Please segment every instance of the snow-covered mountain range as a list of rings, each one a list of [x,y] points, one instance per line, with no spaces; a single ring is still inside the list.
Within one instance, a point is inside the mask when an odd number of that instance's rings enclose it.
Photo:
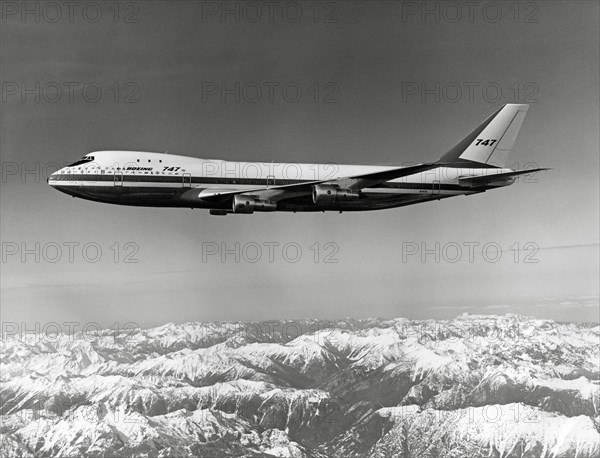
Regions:
[[[371,319],[330,322],[316,320],[171,324],[151,329],[110,330],[81,333],[4,335],[0,349],[0,456],[5,457],[179,457],[388,457],[419,458],[448,457],[600,457],[600,328],[597,324],[563,323],[514,315],[496,316],[463,315],[449,321],[424,321]]]

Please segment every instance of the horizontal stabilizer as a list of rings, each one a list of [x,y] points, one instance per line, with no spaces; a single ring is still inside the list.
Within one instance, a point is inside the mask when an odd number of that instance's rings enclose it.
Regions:
[[[487,185],[495,183],[504,184],[510,179],[517,176],[535,173],[540,171],[551,170],[548,168],[539,168],[535,169],[531,169],[518,171],[493,174],[491,174],[480,176],[459,177],[459,181],[461,185],[469,185],[474,187]]]

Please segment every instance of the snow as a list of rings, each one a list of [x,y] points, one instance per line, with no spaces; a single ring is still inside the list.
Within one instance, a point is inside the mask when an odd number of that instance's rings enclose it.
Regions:
[[[0,407],[2,414],[0,456],[57,455],[72,457],[90,454],[138,457],[213,454],[235,447],[241,456],[262,453],[285,457],[304,457],[308,448],[325,456],[359,457],[371,449],[374,456],[399,455],[407,440],[413,449],[425,453],[429,446],[443,448],[447,437],[456,453],[472,456],[483,453],[502,457],[527,451],[546,458],[571,457],[586,458],[600,455],[597,424],[600,419],[600,345],[598,327],[555,322],[508,314],[503,316],[463,315],[453,320],[346,320],[338,326],[306,320],[266,328],[259,323],[195,323],[169,324],[148,330],[134,330],[116,339],[111,330],[51,337],[28,335],[6,338],[1,342]],[[282,332],[286,325],[302,334]],[[336,409],[334,417],[327,409],[332,406]],[[388,432],[378,421],[391,426]]]

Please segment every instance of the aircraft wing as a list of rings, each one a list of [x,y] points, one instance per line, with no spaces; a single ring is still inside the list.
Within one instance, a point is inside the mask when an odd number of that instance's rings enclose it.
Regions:
[[[344,177],[335,179],[311,181],[295,184],[268,187],[264,187],[253,189],[243,189],[232,191],[216,191],[212,194],[206,190],[202,191],[198,198],[210,201],[219,201],[224,200],[234,195],[240,194],[256,196],[261,199],[276,201],[293,197],[298,197],[304,195],[310,195],[312,192],[312,186],[319,184],[336,185],[344,189],[350,189],[354,191],[369,187],[394,179],[400,178],[418,173],[438,167],[440,164],[432,163],[418,165],[391,169],[365,174],[348,177]]]
[[[436,168],[440,166],[436,163],[427,163],[418,165],[391,169],[383,171],[332,180],[328,181],[327,184],[335,184],[344,189],[350,189],[354,191],[358,191],[361,189],[371,187],[387,181],[400,178]]]

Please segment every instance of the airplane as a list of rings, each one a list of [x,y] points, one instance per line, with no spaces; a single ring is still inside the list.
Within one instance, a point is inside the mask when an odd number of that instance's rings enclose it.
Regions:
[[[436,161],[415,165],[395,166],[246,162],[201,159],[164,153],[128,151],[100,151],[91,153],[48,177],[48,185],[71,196],[104,203],[151,207],[183,207],[209,209],[210,215],[245,214],[279,211],[294,212],[337,211],[362,211],[394,208],[461,195],[471,195],[513,184],[518,176],[550,169],[539,168],[516,171],[505,166],[529,107],[525,104],[505,104]]]

